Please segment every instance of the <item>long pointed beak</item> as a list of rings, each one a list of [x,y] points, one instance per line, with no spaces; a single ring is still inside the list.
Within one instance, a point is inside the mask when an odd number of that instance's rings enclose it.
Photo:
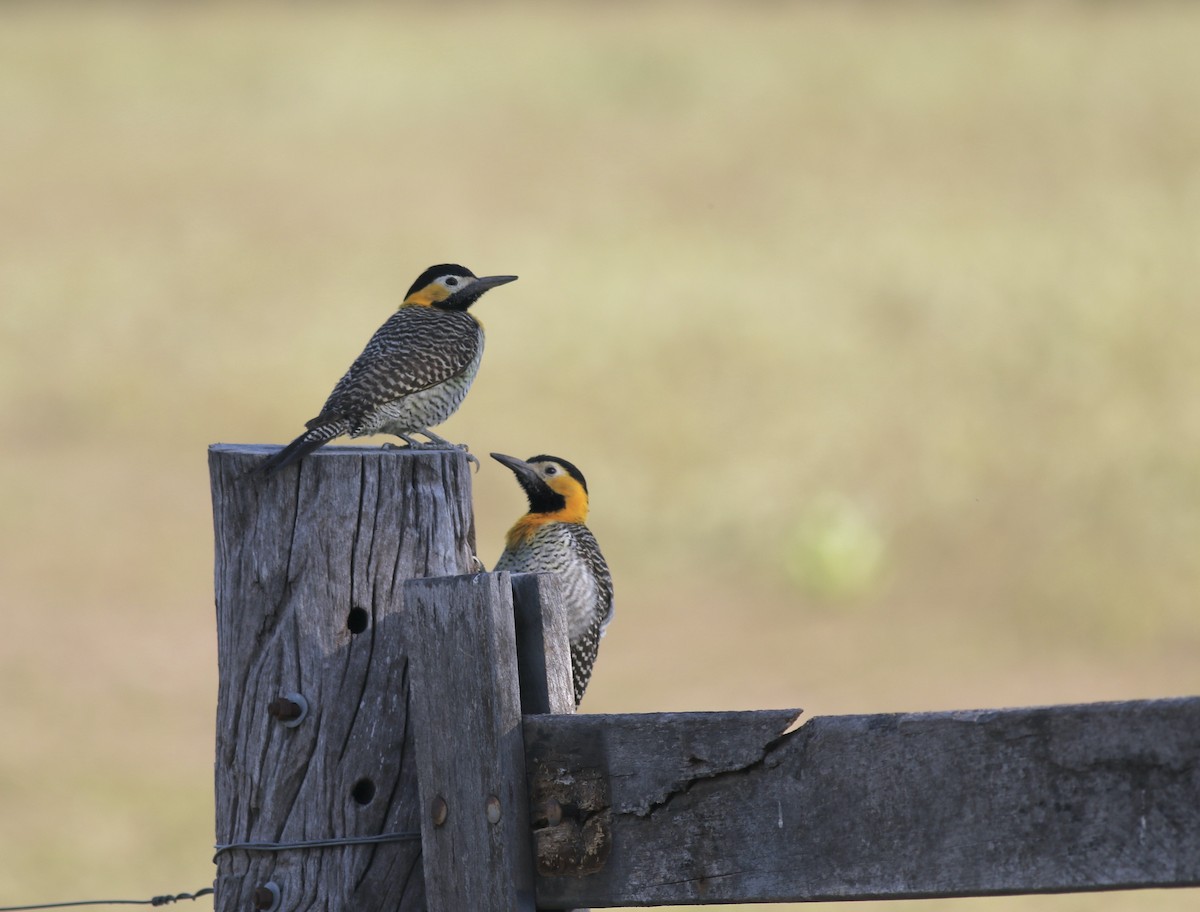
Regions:
[[[533,467],[526,461],[515,457],[497,453],[490,453],[491,457],[514,472],[519,478],[524,477],[531,480],[536,480],[538,477]]]
[[[518,276],[512,275],[497,275],[491,276],[479,277],[472,283],[468,287],[475,291],[482,292],[497,286],[509,283],[517,280]]]
[[[530,513],[552,513],[565,507],[567,502],[564,496],[552,488],[541,475],[535,463],[498,453],[491,453],[492,458],[513,471],[517,481],[528,498]]]

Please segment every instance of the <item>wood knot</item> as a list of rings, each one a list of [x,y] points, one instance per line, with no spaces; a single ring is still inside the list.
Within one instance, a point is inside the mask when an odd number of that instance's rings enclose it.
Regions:
[[[601,771],[589,769],[576,770],[569,776],[562,776],[542,763],[537,763],[531,777],[530,798],[537,871],[542,876],[581,876],[595,873],[603,869],[611,852],[612,836],[611,798],[607,780]]]

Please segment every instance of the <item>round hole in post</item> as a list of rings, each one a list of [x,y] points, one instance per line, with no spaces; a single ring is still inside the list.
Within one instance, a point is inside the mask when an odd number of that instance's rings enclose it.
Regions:
[[[267,713],[286,727],[291,728],[298,727],[306,719],[309,709],[309,703],[301,693],[293,692],[277,698],[267,705]]]
[[[349,612],[347,619],[347,627],[351,633],[356,635],[362,633],[367,629],[369,621],[369,615],[367,611],[360,607],[353,607]]]
[[[376,787],[373,781],[368,778],[363,778],[355,782],[351,789],[351,796],[356,803],[360,805],[368,805],[373,799],[376,792]]]
[[[277,912],[281,904],[281,890],[275,882],[268,882],[255,888],[252,895],[252,901],[255,909],[261,912]]]

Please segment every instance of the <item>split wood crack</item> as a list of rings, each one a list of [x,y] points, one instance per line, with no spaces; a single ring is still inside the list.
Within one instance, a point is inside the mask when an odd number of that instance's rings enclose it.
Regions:
[[[659,798],[650,801],[642,807],[626,810],[616,810],[617,814],[648,818],[661,809],[668,808],[677,799],[687,794],[695,787],[703,783],[714,783],[746,775],[758,769],[766,767],[777,752],[788,747],[793,740],[803,735],[806,740],[807,734],[803,727],[793,728],[800,717],[801,711],[774,737],[759,748],[756,757],[746,762],[735,764],[731,763],[719,764],[710,770],[677,781]],[[690,762],[705,763],[709,761],[694,756],[688,758]]]

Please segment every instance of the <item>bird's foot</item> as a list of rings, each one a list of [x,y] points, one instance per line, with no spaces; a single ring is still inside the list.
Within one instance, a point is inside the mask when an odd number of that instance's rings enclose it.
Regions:
[[[426,427],[415,432],[420,434],[428,439],[429,443],[427,446],[434,446],[440,448],[454,449],[455,448],[465,448],[465,445],[457,445],[435,433]]]
[[[407,434],[395,434],[405,441],[406,448],[417,450],[457,450],[463,452],[469,463],[473,464],[477,473],[480,468],[480,463],[477,457],[471,454],[467,444],[456,444],[427,429],[422,429],[412,432],[428,438],[426,442],[417,440]],[[390,444],[384,444],[385,448]],[[390,445],[396,449],[395,445]]]
[[[415,431],[430,438],[428,441],[419,440],[408,434],[393,432],[393,435],[401,439],[404,443],[403,447],[393,443],[387,442],[382,443],[382,449],[424,449],[428,450],[453,448],[457,446],[439,437],[435,437],[426,431]]]

